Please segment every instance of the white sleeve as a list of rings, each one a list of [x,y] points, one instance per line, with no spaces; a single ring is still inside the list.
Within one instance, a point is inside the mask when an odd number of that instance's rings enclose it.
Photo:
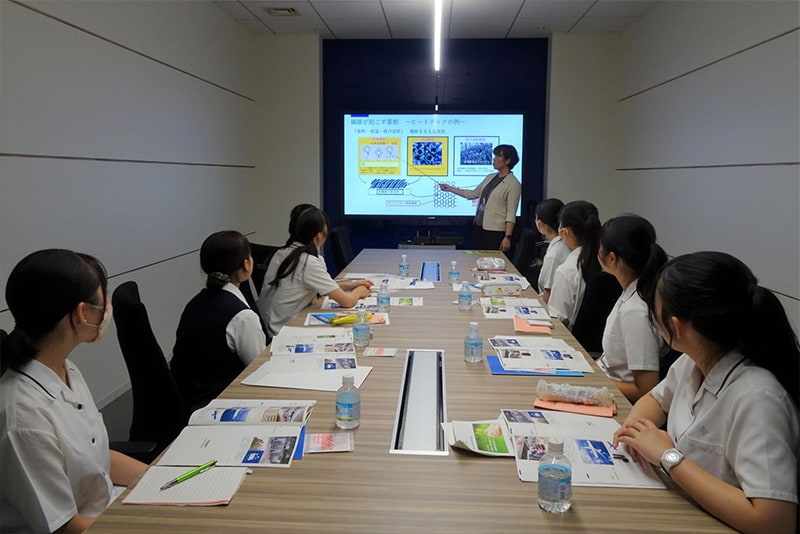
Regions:
[[[621,317],[622,338],[627,362],[627,368],[632,371],[659,371],[659,357],[661,336],[655,331],[650,323],[647,310],[639,308],[629,309],[622,308]]]
[[[562,269],[557,269],[554,275],[550,298],[548,302],[548,307],[550,315],[559,319],[565,322],[570,316],[570,311],[575,307],[576,294],[569,279]]]
[[[247,365],[262,353],[266,347],[266,337],[259,320],[259,316],[252,309],[246,309],[241,311],[231,319],[226,328],[226,338],[228,347],[237,353],[242,362]]]
[[[326,268],[324,262],[321,257],[316,257],[306,254],[305,257],[307,261],[303,273],[303,280],[306,285],[320,295],[326,295],[341,287],[331,278]]]
[[[7,435],[10,444],[4,464],[4,472],[2,476],[8,480],[14,480],[14,490],[6,495],[12,505],[35,532],[53,532],[64,525],[78,513],[77,505],[72,490],[72,484],[65,470],[65,461],[57,435],[39,430],[20,430]]]

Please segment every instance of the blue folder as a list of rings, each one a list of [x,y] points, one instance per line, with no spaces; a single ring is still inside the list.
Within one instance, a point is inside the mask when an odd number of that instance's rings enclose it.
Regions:
[[[511,375],[534,376],[583,376],[582,371],[565,370],[541,371],[519,370],[508,370],[503,367],[498,356],[496,355],[487,355],[486,359],[492,375]]]

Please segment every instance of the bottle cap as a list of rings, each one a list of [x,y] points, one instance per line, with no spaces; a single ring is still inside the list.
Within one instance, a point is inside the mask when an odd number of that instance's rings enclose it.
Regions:
[[[402,260],[406,260],[407,258],[407,254],[402,254],[401,256]]]
[[[473,326],[477,327],[478,326],[478,322],[470,322],[469,325],[471,326]]]
[[[548,443],[547,452],[553,454],[563,454],[564,446],[564,441],[558,438],[549,438]]]
[[[342,380],[342,384],[345,386],[349,386],[354,385],[354,375],[350,374],[346,374],[348,375],[343,375]]]

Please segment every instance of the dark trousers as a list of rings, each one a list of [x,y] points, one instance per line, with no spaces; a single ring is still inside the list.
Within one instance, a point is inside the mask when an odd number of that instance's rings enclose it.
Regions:
[[[505,235],[505,231],[488,231],[479,226],[474,224],[473,227],[473,248],[479,250],[500,250],[500,245]]]

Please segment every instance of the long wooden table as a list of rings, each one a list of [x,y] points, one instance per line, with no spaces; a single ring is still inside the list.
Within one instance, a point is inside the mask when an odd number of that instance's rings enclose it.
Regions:
[[[445,349],[448,420],[477,420],[495,418],[501,408],[531,408],[539,377],[491,376],[485,363],[467,365],[463,360],[463,340],[470,321],[479,321],[482,337],[514,333],[511,321],[485,320],[480,309],[461,313],[453,303],[457,296],[445,281],[430,290],[406,291],[394,294],[424,297],[424,307],[392,307],[390,326],[375,326],[372,347],[399,347],[403,353],[393,358],[360,358],[360,364],[374,367],[361,389],[362,403],[361,425],[355,432],[355,452],[307,455],[287,469],[257,468],[245,481],[229,506],[218,507],[133,506],[114,503],[96,522],[91,532],[135,533],[168,531],[174,533],[287,532],[567,532],[730,532],[729,528],[693,504],[670,483],[667,490],[654,490],[574,487],[572,510],[560,515],[546,513],[537,507],[537,485],[519,481],[512,458],[490,458],[451,448],[449,456],[420,456],[389,454],[389,450],[406,348]],[[266,353],[253,363],[221,396],[227,398],[317,399],[317,405],[306,429],[310,433],[334,431],[334,392],[252,387],[238,383],[267,359]],[[444,278],[452,259],[456,259],[463,278],[478,256],[457,250],[406,250],[412,273],[418,273],[422,260],[440,261]],[[368,249],[361,252],[349,267],[348,272],[395,272],[401,251]],[[561,381],[582,385],[611,386],[599,368],[595,374]],[[621,422],[631,407],[615,389]],[[557,325],[553,334],[578,345],[564,326]],[[291,325],[301,325],[307,311],[318,308],[319,301],[294,319]]]

